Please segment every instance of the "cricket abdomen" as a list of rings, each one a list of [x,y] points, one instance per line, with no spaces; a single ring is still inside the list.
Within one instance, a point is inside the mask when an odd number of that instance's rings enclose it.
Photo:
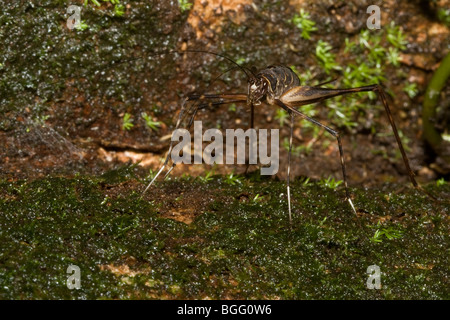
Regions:
[[[300,81],[298,77],[290,68],[283,66],[269,66],[269,67],[260,71],[256,76],[265,80],[268,84],[267,99],[270,104],[272,104],[274,99],[278,99],[286,92],[291,89],[300,85]]]

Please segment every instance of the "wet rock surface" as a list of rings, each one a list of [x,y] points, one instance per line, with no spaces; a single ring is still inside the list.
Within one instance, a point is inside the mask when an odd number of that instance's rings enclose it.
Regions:
[[[227,60],[210,54],[185,53],[189,50],[209,50],[222,53],[247,68],[280,64],[295,67],[304,83],[311,84],[337,79],[332,85],[347,88],[346,71],[367,63],[371,51],[360,47],[361,34],[366,28],[368,1],[264,1],[230,0],[194,1],[190,9],[182,9],[177,1],[120,1],[124,11],[105,1],[98,7],[91,2],[73,1],[81,7],[82,28],[69,30],[66,23],[70,15],[60,1],[46,1],[5,4],[0,15],[0,222],[0,297],[6,299],[143,299],[448,299],[448,230],[449,191],[448,177],[436,170],[436,158],[422,140],[421,107],[427,82],[449,48],[449,27],[437,16],[445,1],[384,1],[381,7],[382,30],[367,35],[368,43],[386,54],[393,45],[386,38],[391,21],[402,31],[408,44],[399,51],[398,66],[384,60],[377,70],[382,70],[389,101],[415,173],[437,202],[411,187],[381,104],[366,96],[342,99],[333,104],[319,103],[311,109],[317,119],[342,132],[355,215],[349,207],[341,184],[332,182],[342,179],[337,144],[333,138],[298,121],[294,134],[295,147],[291,169],[293,224],[288,223],[285,181],[288,152],[282,143],[289,134],[288,124],[273,106],[257,106],[255,128],[280,128],[280,169],[276,178],[261,176],[256,165],[245,175],[246,166],[178,165],[168,181],[160,181],[142,196],[150,169],[157,170],[169,146],[169,138],[184,99],[191,93],[247,92],[245,75]],[[250,119],[246,104],[198,111],[204,128],[248,128]],[[292,21],[301,8],[308,13],[316,28],[306,40]],[[442,91],[436,124],[444,133],[448,124],[449,85]],[[320,40],[328,42],[337,64],[328,74],[316,51]],[[70,291],[66,286],[68,264],[79,265],[83,275],[82,290]],[[368,290],[365,285],[369,265],[379,265],[383,274],[381,290]],[[365,106],[351,113],[349,127],[332,107],[349,105]],[[415,95],[404,91],[409,83],[415,83]],[[350,41],[357,43],[353,51],[348,49]],[[169,54],[172,49],[185,54]],[[128,129],[123,124],[129,116]]]

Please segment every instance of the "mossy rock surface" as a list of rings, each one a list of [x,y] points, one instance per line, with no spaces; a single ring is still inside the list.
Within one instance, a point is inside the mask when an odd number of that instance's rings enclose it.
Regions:
[[[448,243],[449,227],[448,210],[449,184],[426,186],[427,190],[440,198],[441,202],[435,202],[415,190],[407,189],[400,192],[392,185],[379,189],[352,189],[358,214],[353,214],[340,187],[336,190],[325,187],[321,183],[295,181],[292,186],[293,224],[289,224],[284,182],[269,180],[256,182],[249,176],[234,185],[227,184],[225,177],[215,176],[206,183],[191,179],[179,179],[157,183],[141,198],[145,184],[124,174],[126,170],[105,176],[64,178],[56,177],[30,181],[0,182],[0,221],[0,298],[8,299],[220,299],[448,299]],[[367,267],[379,265],[381,273],[381,289],[367,289]],[[81,288],[69,290],[67,286],[67,267],[77,265],[81,273]]]

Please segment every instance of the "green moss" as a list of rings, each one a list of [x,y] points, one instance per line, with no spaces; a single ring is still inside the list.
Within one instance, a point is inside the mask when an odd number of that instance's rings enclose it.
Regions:
[[[429,185],[427,190],[441,199],[442,203],[434,202],[412,189],[397,194],[395,186],[390,185],[378,190],[352,189],[355,205],[359,210],[356,217],[345,201],[342,186],[327,187],[321,183],[292,181],[293,225],[287,219],[286,184],[256,175],[247,177],[205,175],[204,179],[175,179],[158,183],[141,198],[145,185],[139,180],[135,166],[126,166],[97,176],[49,177],[36,180],[0,181],[0,299],[69,299],[186,298],[377,299],[448,299],[448,213],[449,183]],[[173,118],[174,103],[166,106],[165,101],[181,101],[188,91],[183,83],[201,90],[220,73],[231,68],[222,59],[215,59],[208,71],[193,64],[194,72],[179,69],[174,56],[154,58],[153,53],[169,50],[181,42],[202,48],[206,43],[193,41],[194,28],[184,28],[188,13],[173,9],[170,1],[122,1],[125,11],[104,3],[98,8],[89,1],[82,11],[83,30],[69,30],[65,26],[67,5],[59,0],[45,0],[35,4],[8,4],[0,14],[0,97],[1,129],[10,131],[18,125],[18,114],[30,118],[26,126],[56,117],[60,124],[74,123],[73,133],[85,123],[87,128],[105,116],[104,110],[116,115],[129,112],[138,126],[139,114],[146,110],[165,122],[168,114]],[[298,30],[282,23],[293,11],[287,6],[267,2],[261,8],[272,10],[270,15],[260,14],[258,10],[246,10],[246,18],[251,26],[228,19],[220,26],[224,37],[215,50],[259,68],[275,63],[302,63],[302,82],[312,81],[314,61],[310,45],[298,36]],[[237,69],[224,76],[223,85],[217,92],[240,92],[245,81]],[[367,290],[367,266],[378,264],[382,272],[382,290]],[[78,265],[81,271],[81,289],[69,290],[66,285],[68,265]],[[375,36],[372,50],[347,41],[349,49],[368,53],[375,63],[382,53]],[[334,30],[332,35],[313,33],[337,49],[346,35]],[[357,70],[352,65],[343,72],[358,80],[358,75],[368,75],[369,80],[381,76],[369,70]],[[317,29],[323,29],[329,18],[320,8],[311,13],[317,18]],[[392,28],[394,43],[402,44],[402,35]],[[120,124],[102,133],[120,134]],[[189,224],[178,221],[177,217],[191,216]],[[189,83],[173,77],[189,74]],[[145,143],[161,143],[154,137],[146,137]],[[287,50],[285,43],[290,43],[295,50]],[[392,51],[392,60],[396,62],[397,52]],[[377,230],[383,234],[372,241]],[[171,86],[163,84],[173,78]]]
[[[181,180],[160,183],[157,188],[164,188],[165,196],[140,199],[140,185],[132,178],[111,179],[103,177],[49,178],[32,181],[0,182],[0,221],[0,296],[4,299],[165,298],[209,298],[359,299],[449,299],[446,285],[448,269],[446,246],[448,242],[448,204],[433,202],[412,189],[396,195],[394,185],[382,190],[353,189],[355,206],[361,210],[357,218],[345,202],[342,187],[334,190],[316,183],[297,181],[292,183],[293,225],[288,222],[284,182],[268,180],[257,182],[245,179],[242,184],[231,185],[224,182],[226,178],[216,177],[206,182]],[[175,202],[181,191],[184,201],[195,203],[200,195],[222,200],[210,201],[189,225],[163,217],[164,203]],[[381,267],[382,290],[370,290],[365,287],[367,267],[375,264]],[[72,264],[79,266],[81,271],[81,289],[68,290],[66,268]],[[450,192],[449,184],[431,184],[426,189],[446,201]],[[376,230],[384,230],[384,236],[377,241],[371,241]],[[116,176],[128,176],[125,169]],[[257,194],[261,195],[260,201],[252,201]],[[394,237],[387,236],[393,230],[397,230]]]
[[[129,57],[146,57],[155,51],[162,51],[172,48],[177,40],[176,28],[184,23],[180,16],[172,15],[174,21],[170,23],[173,29],[167,31],[167,13],[172,8],[167,4],[161,4],[157,1],[133,2],[126,11],[122,12],[123,3],[114,2],[114,6],[103,2],[102,6],[98,7],[90,2],[85,6],[81,6],[80,16],[85,28],[71,30],[65,26],[70,14],[66,12],[69,5],[56,0],[48,0],[35,4],[11,4],[5,7],[0,14],[0,42],[3,44],[0,49],[0,114],[9,114],[14,121],[17,114],[25,114],[28,107],[37,101],[48,107],[52,101],[63,99],[71,108],[58,110],[58,117],[70,116],[77,98],[83,97],[87,103],[97,108],[116,108],[123,112],[129,104],[139,109],[143,94],[140,84],[147,76],[144,71],[151,62],[147,62],[143,59],[129,59]],[[169,73],[167,69],[160,73],[162,77],[173,73],[173,66]],[[69,83],[76,91],[66,92]],[[39,114],[31,110],[33,118]],[[137,77],[130,77],[130,74],[141,75]]]

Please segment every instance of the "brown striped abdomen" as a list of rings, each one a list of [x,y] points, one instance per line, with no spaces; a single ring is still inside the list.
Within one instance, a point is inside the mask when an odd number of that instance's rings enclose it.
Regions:
[[[267,94],[270,101],[272,97],[273,98],[278,99],[287,91],[291,89],[300,85],[300,81],[298,77],[290,68],[283,66],[270,66],[267,68],[262,70],[258,73],[256,77],[265,79],[269,85]]]

